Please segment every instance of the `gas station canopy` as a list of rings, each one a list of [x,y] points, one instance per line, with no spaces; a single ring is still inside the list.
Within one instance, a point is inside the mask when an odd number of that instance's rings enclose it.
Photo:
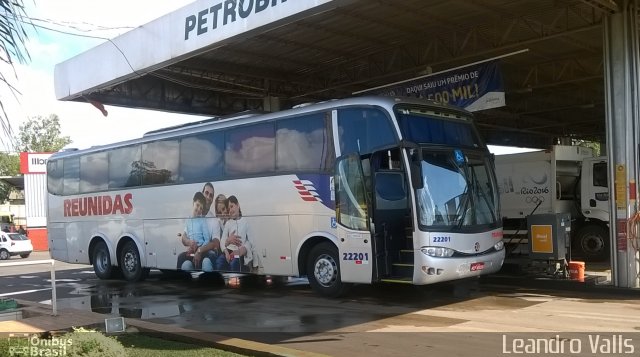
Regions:
[[[110,105],[219,116],[251,109],[262,110],[285,109],[297,104],[346,97],[365,90],[493,58],[499,58],[507,106],[476,112],[478,125],[490,144],[545,147],[560,137],[603,141],[605,133],[602,18],[617,10],[615,2],[607,0],[565,0],[549,1],[527,0],[262,0],[199,0],[55,66],[55,86],[58,99],[99,103]]]

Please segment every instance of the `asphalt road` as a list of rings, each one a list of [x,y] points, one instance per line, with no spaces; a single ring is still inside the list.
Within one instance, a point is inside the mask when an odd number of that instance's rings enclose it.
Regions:
[[[0,276],[5,276],[21,274],[34,273],[46,271],[50,271],[50,264],[37,264],[35,265],[3,266],[0,267]],[[50,255],[48,251],[36,251],[31,253],[28,258],[22,258],[19,256],[13,256],[6,260],[0,260],[0,264],[26,263],[27,262],[32,263],[45,260],[51,260]],[[93,270],[91,266],[65,263],[58,261],[54,261],[55,271],[73,269],[77,269],[81,267]]]
[[[312,293],[305,279],[291,279],[281,286],[245,280],[237,284],[235,278],[222,282],[215,279],[201,279],[189,276],[168,277],[154,270],[146,282],[133,284],[117,280],[103,281],[96,278],[90,267],[60,264],[56,273],[58,306],[89,310],[111,316],[125,316],[206,332],[211,332],[336,356],[413,356],[436,355],[459,356],[493,356],[515,353],[512,340],[520,337],[535,338],[554,338],[557,334],[565,341],[577,340],[583,347],[582,353],[589,352],[589,333],[611,339],[614,334],[630,339],[636,353],[640,352],[640,313],[638,295],[564,290],[551,291],[537,287],[482,282],[466,290],[447,285],[424,287],[397,285],[355,286],[345,298],[328,300]],[[49,303],[51,298],[49,274],[45,265],[39,273],[31,270],[12,275],[3,269],[0,287],[0,296]],[[598,353],[589,356],[612,354]]]

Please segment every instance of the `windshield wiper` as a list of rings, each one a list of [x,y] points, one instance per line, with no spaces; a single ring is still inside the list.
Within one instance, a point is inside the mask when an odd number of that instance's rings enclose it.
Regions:
[[[469,191],[469,186],[466,187],[464,192],[460,195],[461,199],[464,197],[464,203],[461,204],[461,213],[457,216],[459,216],[458,221],[456,225],[456,230],[460,230],[464,224],[468,210],[469,200],[470,202]]]
[[[492,205],[484,191],[480,186],[480,183],[478,182],[476,173],[474,168],[471,168],[472,174],[472,179],[475,184],[475,187],[478,192],[478,194],[484,201],[491,215],[492,221],[495,222],[497,221],[497,218],[493,209],[493,205]]]

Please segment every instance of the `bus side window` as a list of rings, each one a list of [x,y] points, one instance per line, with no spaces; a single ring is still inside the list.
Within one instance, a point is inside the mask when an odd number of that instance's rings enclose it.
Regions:
[[[64,158],[63,177],[63,191],[64,195],[71,195],[79,193],[80,169],[80,162],[79,157],[75,157],[71,158]]]
[[[124,147],[113,150],[109,154],[109,188],[113,189],[115,188],[134,187],[140,185],[140,170],[137,166],[141,159],[141,150],[140,145],[136,145],[132,146]]]
[[[261,174],[275,171],[275,130],[273,122],[259,123],[226,130],[224,159],[225,165],[225,174],[231,176],[251,174]]]
[[[179,173],[178,181],[182,183],[190,183],[203,182],[222,177],[223,169],[224,131],[212,131],[201,134],[182,138],[180,142]]]
[[[404,174],[400,171],[383,171],[381,172],[376,172],[376,184],[375,191],[379,202],[384,201],[398,201],[406,199],[406,190],[404,180]]]
[[[81,193],[93,192],[105,190],[108,188],[108,156],[107,152],[101,152],[99,153],[88,154],[80,157],[80,182],[79,187]]]
[[[60,160],[49,160],[47,164],[47,188],[49,193],[56,195],[63,195],[63,164],[64,160],[58,159]]]
[[[276,169],[279,171],[313,171],[326,170],[327,163],[332,164],[333,160],[328,160],[329,155],[333,155],[332,147],[326,130],[325,119],[326,113],[322,112],[288,119],[278,120],[276,123],[277,127],[276,134]]]
[[[396,138],[394,129],[389,118],[382,110],[374,108],[348,108],[348,109],[338,109],[338,132],[340,136],[339,141],[341,149],[341,155],[353,153],[367,154],[372,152],[374,148],[388,146],[396,143]]]
[[[151,185],[173,183],[177,181],[179,162],[179,144],[178,140],[163,140],[154,142],[143,144],[142,148],[141,175],[142,185]]]

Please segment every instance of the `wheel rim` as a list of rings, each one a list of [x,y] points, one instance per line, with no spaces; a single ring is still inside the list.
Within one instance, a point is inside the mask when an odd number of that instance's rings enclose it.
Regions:
[[[110,264],[108,255],[104,250],[100,250],[97,254],[96,259],[96,265],[97,269],[101,272],[103,272],[107,271],[108,267]]]
[[[3,250],[4,251],[0,251],[0,258],[1,260],[5,260],[9,258],[9,255],[7,251]]]
[[[335,261],[331,256],[327,254],[322,254],[316,261],[314,268],[314,276],[317,282],[324,287],[328,287],[332,285],[337,280],[337,276],[338,270],[337,265]]]
[[[597,254],[601,252],[604,248],[604,242],[603,238],[597,235],[588,235],[583,237],[581,245],[583,252],[590,254]]]
[[[127,272],[133,272],[136,270],[137,266],[137,257],[133,252],[129,251],[127,251],[124,256],[123,259],[123,265]]]

